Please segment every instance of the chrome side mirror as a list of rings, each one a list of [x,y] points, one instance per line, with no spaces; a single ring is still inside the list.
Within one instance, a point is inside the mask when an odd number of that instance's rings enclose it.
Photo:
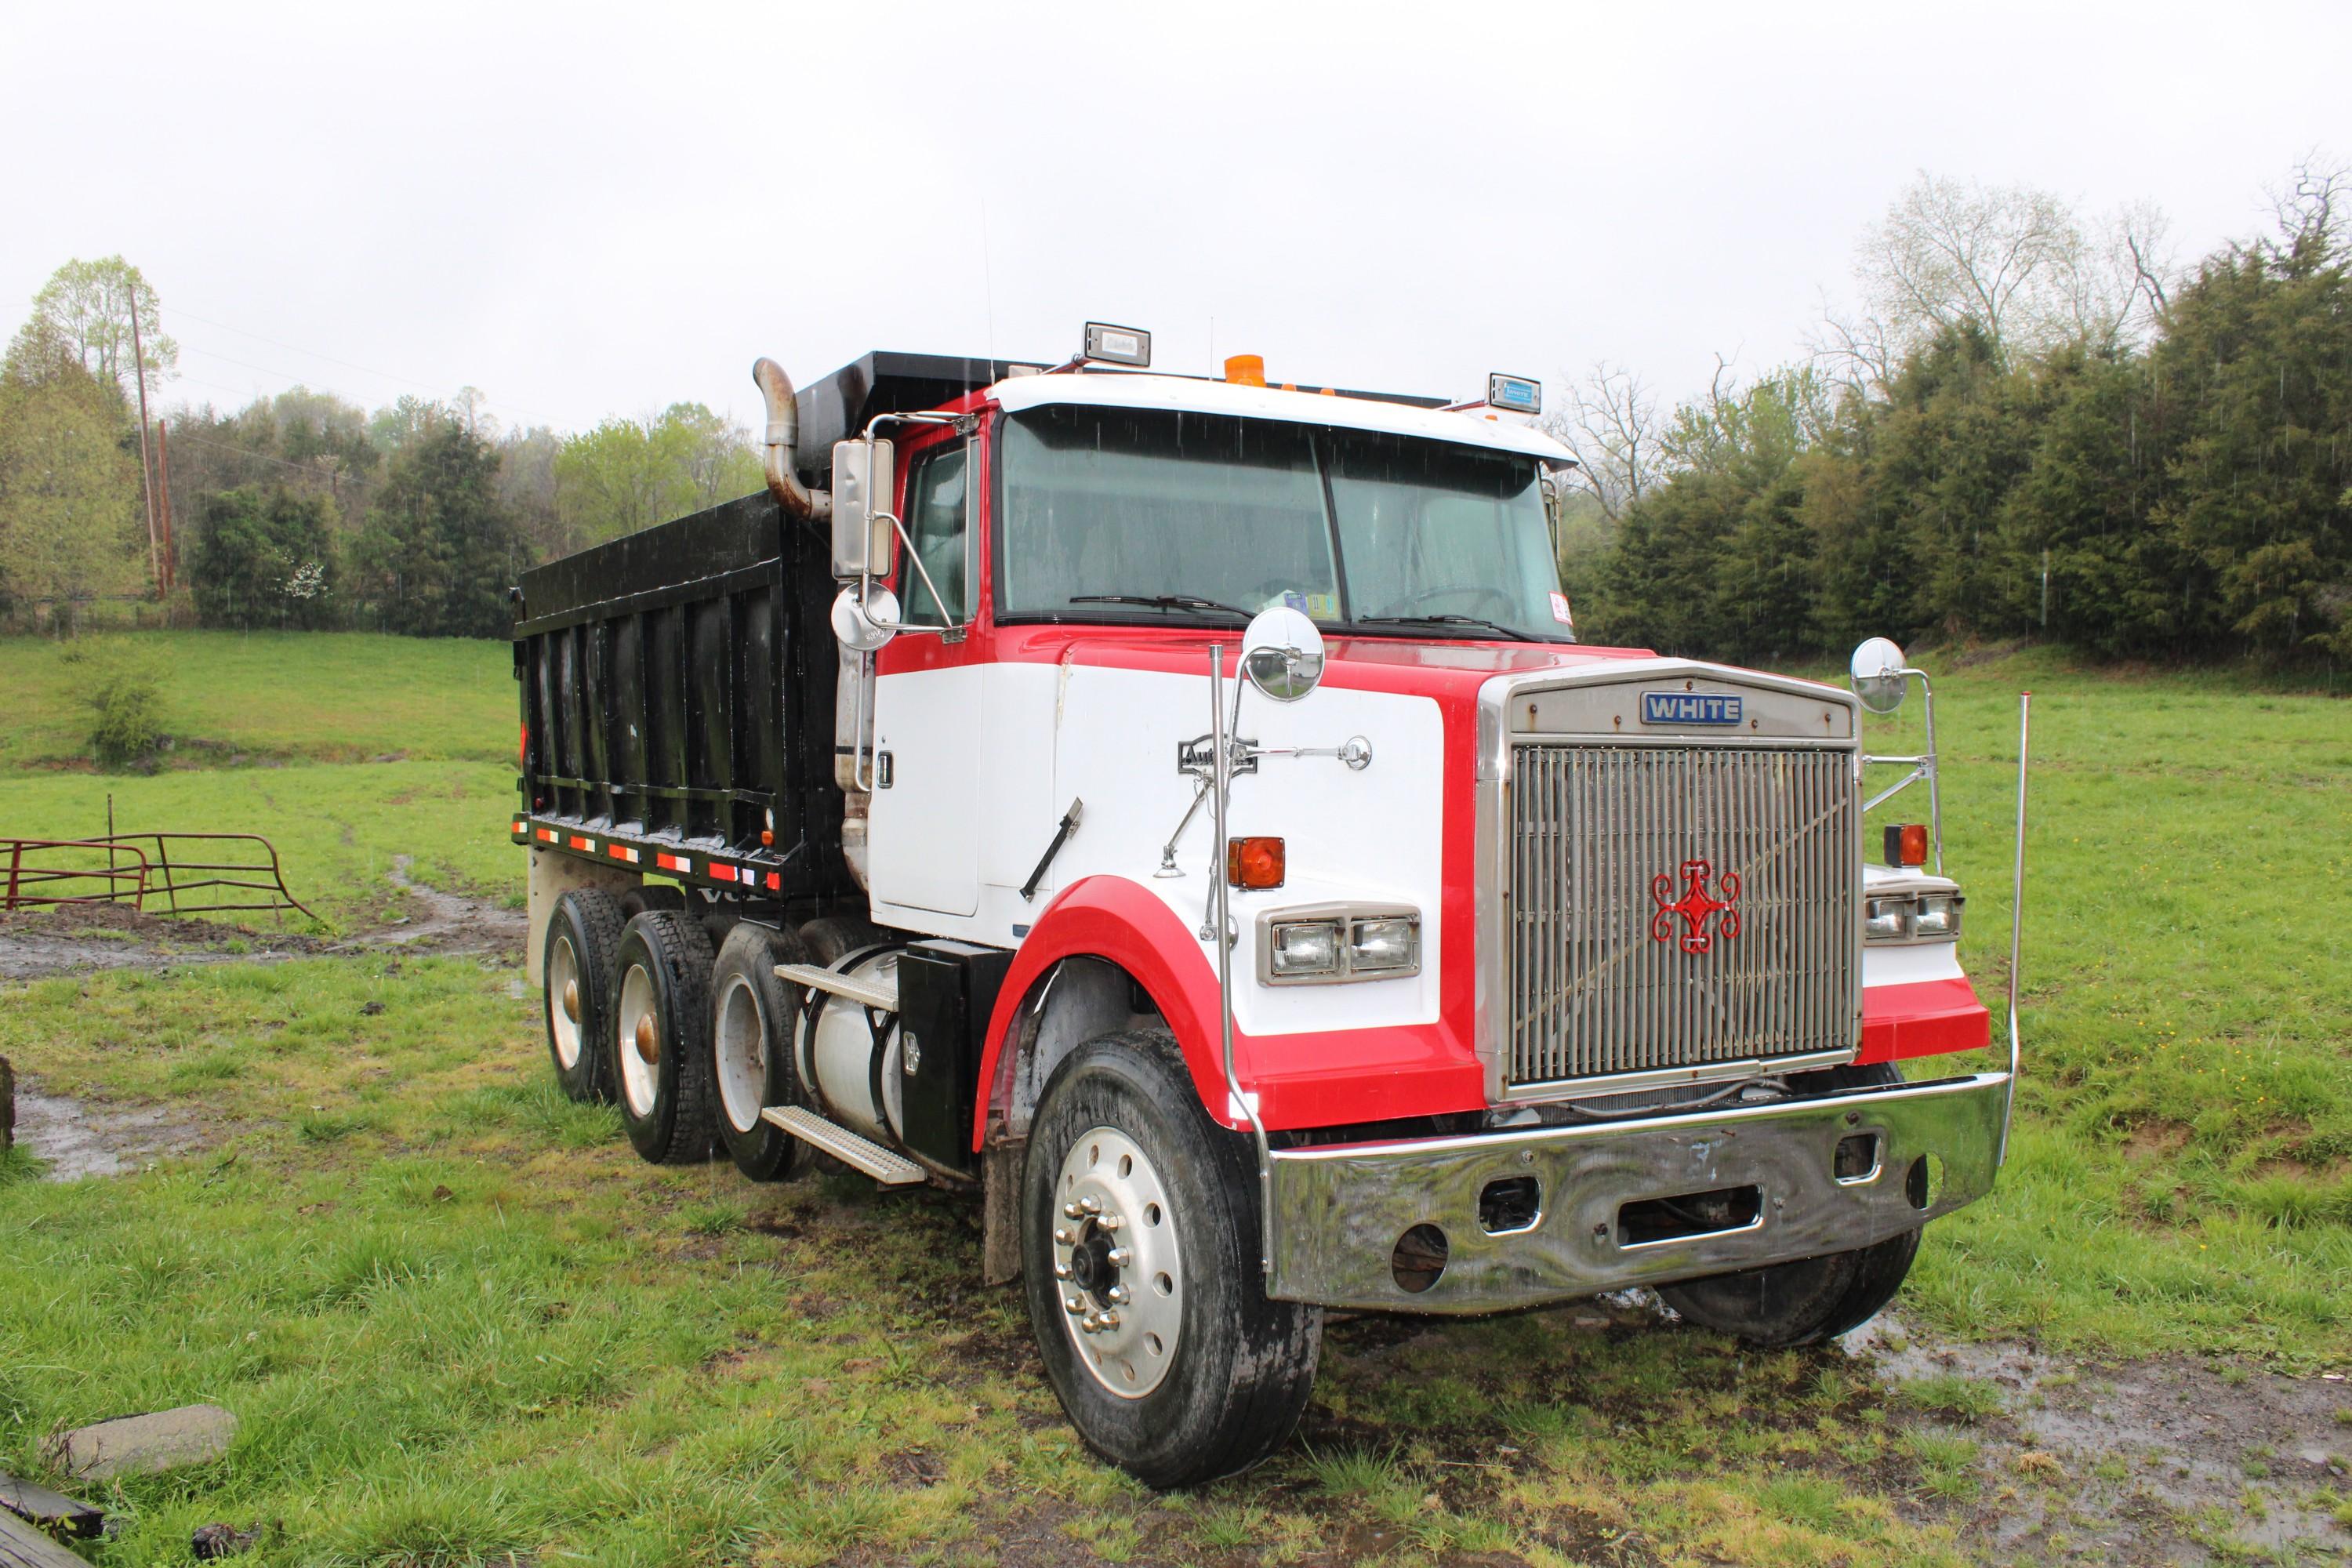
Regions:
[[[894,447],[889,440],[857,438],[835,442],[833,450],[832,489],[832,570],[837,579],[887,574],[890,567],[893,530],[889,515],[895,494]]]
[[[1322,678],[1327,655],[1320,632],[1305,614],[1288,605],[1276,605],[1263,611],[1250,623],[1244,633],[1241,666],[1253,684],[1269,698],[1286,702],[1298,700],[1314,690]]]
[[[901,609],[894,594],[887,587],[876,584],[870,587],[867,597],[862,602],[856,587],[845,587],[836,598],[830,613],[830,624],[838,641],[851,651],[863,654],[876,651],[894,638]]]
[[[1891,639],[1873,637],[1857,646],[1850,660],[1850,679],[1853,689],[1865,710],[1876,714],[1889,714],[1900,707],[1907,695],[1908,679],[1904,673],[1906,664],[1903,650]]]

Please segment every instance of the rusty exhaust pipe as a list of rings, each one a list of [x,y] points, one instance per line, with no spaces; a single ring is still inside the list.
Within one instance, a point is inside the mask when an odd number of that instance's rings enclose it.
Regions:
[[[763,467],[767,487],[786,512],[804,521],[824,521],[831,517],[830,491],[811,491],[800,480],[793,467],[798,437],[797,407],[793,386],[784,370],[772,359],[761,356],[753,365],[753,377],[763,396],[767,412]]]

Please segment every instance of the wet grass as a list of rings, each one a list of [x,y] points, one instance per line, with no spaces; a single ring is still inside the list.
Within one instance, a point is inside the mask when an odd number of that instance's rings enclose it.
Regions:
[[[1948,865],[1968,896],[1962,958],[2000,1024],[2008,937],[2019,689],[2036,692],[2023,1002],[2024,1076],[2011,1162],[1994,1197],[1941,1225],[1906,1299],[1939,1326],[1974,1335],[2029,1336],[2058,1346],[2254,1353],[2301,1366],[2352,1359],[2352,969],[2341,949],[2352,905],[2352,700],[2277,690],[2228,671],[2147,676],[2083,670],[2037,650],[1972,663],[1936,659]],[[1923,741],[1916,694],[1902,712],[1865,728],[1872,750],[1915,752]],[[1916,787],[1880,812],[1880,820],[1923,820],[1926,797]]]
[[[40,1439],[57,1426],[166,1404],[217,1398],[246,1422],[223,1465],[114,1489],[126,1533],[95,1553],[108,1564],[181,1563],[194,1524],[269,1522],[256,1565],[503,1563],[1265,1562],[1780,1563],[1962,1560],[1986,1512],[2054,1481],[1995,1470],[1982,1387],[1934,1376],[1889,1394],[1832,1353],[1759,1357],[1697,1332],[1578,1326],[1577,1312],[1423,1327],[1370,1319],[1336,1325],[1302,1438],[1260,1472],[1184,1498],[1153,1499],[1082,1453],[1042,1384],[1015,1295],[977,1288],[977,1215],[960,1203],[838,1179],[755,1188],[724,1166],[655,1172],[630,1157],[610,1110],[569,1105],[549,1087],[518,970],[466,960],[373,955],[58,979],[0,990],[0,1050],[53,1090],[199,1116],[209,1152],[110,1181],[46,1184],[21,1153],[0,1161],[0,1469],[39,1471]],[[1948,853],[1970,898],[1964,958],[1991,999],[2005,951],[2016,689],[2038,692],[2024,1089],[2011,1163],[1992,1199],[1932,1228],[1903,1308],[1933,1328],[2123,1355],[2181,1350],[2297,1368],[2352,1360],[2352,976],[2336,935],[2352,921],[2352,710],[2225,677],[2099,675],[2033,654],[1952,668],[1939,680]],[[137,780],[25,768],[0,783],[9,824],[100,821],[110,788],[125,825],[248,827],[278,837],[298,891],[352,924],[397,912],[389,859],[412,853],[421,880],[477,890],[510,887],[510,693],[499,645],[473,645],[499,684],[443,756],[184,771]],[[282,730],[326,736],[365,696],[337,688]],[[1916,744],[1916,701],[1869,739],[1890,752]]]
[[[519,712],[509,644],[498,640],[406,638],[373,634],[141,631],[114,635],[159,654],[171,673],[163,689],[164,728],[173,743],[159,761],[171,769],[253,764],[268,761],[357,762],[392,753],[420,761],[502,762],[514,756]],[[89,767],[85,715],[78,700],[79,675],[60,655],[71,645],[39,637],[0,637],[0,688],[10,694],[9,723],[0,730],[0,767]]]
[[[255,832],[275,842],[289,889],[322,918],[318,925],[289,914],[284,929],[341,931],[383,924],[404,913],[404,893],[389,878],[394,856],[413,856],[412,878],[430,887],[520,900],[520,856],[504,838],[498,815],[512,805],[518,706],[509,646],[503,642],[344,634],[124,633],[124,639],[160,651],[165,667],[164,724],[172,742],[153,773],[100,774],[87,762],[75,668],[63,658],[64,646],[42,637],[0,637],[0,689],[9,692],[9,721],[0,725],[0,834],[65,839],[105,833],[110,797],[118,830]]]
[[[1895,1438],[1911,1416],[1829,1353],[1757,1358],[1698,1332],[1580,1328],[1569,1313],[1427,1327],[1368,1319],[1333,1327],[1318,1399],[1298,1444],[1254,1475],[1184,1497],[1157,1498],[1087,1457],[1064,1425],[1031,1352],[1017,1291],[979,1289],[977,1212],[960,1201],[838,1177],[755,1187],[724,1166],[652,1170],[633,1158],[609,1109],[572,1105],[553,1090],[516,970],[466,959],[373,955],[47,980],[12,990],[0,1015],[0,1049],[54,1091],[108,1105],[167,1099],[199,1125],[203,1153],[115,1180],[0,1183],[0,1469],[41,1474],[41,1440],[58,1427],[124,1412],[214,1399],[239,1414],[237,1444],[220,1465],[100,1489],[124,1531],[94,1555],[108,1565],[181,1564],[198,1523],[268,1524],[255,1563],[491,1563],[519,1558],[641,1563],[1341,1562],[1824,1561],[1863,1551],[1927,1563],[1957,1561],[1957,1518],[1928,1499]]]

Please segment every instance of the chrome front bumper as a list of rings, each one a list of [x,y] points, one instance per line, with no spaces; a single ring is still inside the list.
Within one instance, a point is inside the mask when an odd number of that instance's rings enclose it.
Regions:
[[[1640,1285],[1656,1285],[1864,1247],[1906,1231],[1983,1196],[1994,1184],[2008,1115],[2010,1074],[1995,1072],[1790,1102],[1616,1122],[1548,1127],[1418,1141],[1275,1151],[1271,1162],[1272,1259],[1269,1296],[1339,1308],[1449,1314],[1499,1311]],[[1734,1227],[1629,1243],[1621,1237],[1621,1214],[1629,1204],[1754,1187],[1755,1218]],[[1391,1264],[1401,1237],[1420,1224],[1444,1231],[1447,1261],[1433,1283],[1415,1293],[1400,1285]],[[1501,1235],[1481,1227],[1481,1194],[1490,1184],[1531,1176],[1538,1186],[1535,1220]],[[1841,1179],[1833,1172],[1842,1140],[1876,1133],[1876,1166],[1866,1175]]]

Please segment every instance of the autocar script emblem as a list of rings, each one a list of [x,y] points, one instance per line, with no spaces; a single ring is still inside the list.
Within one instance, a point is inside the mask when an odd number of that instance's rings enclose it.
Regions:
[[[1678,869],[1684,884],[1679,899],[1675,897],[1675,878],[1663,873],[1653,878],[1652,889],[1656,910],[1650,925],[1652,939],[1662,942],[1677,939],[1674,925],[1678,917],[1684,926],[1678,939],[1681,950],[1689,953],[1708,953],[1717,936],[1728,940],[1738,936],[1742,923],[1737,905],[1740,890],[1740,877],[1729,871],[1715,878],[1717,892],[1711,895],[1706,889],[1709,879],[1715,876],[1710,861],[1692,858],[1682,863]]]

